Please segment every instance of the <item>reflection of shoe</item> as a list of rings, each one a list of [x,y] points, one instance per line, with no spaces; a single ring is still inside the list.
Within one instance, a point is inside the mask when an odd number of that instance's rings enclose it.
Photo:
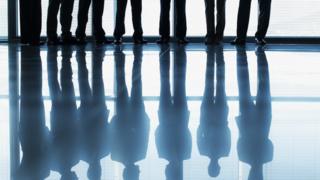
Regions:
[[[169,37],[162,37],[155,42],[158,44],[165,44],[169,43],[170,39]]]
[[[69,36],[64,36],[66,37],[62,37],[62,44],[67,44],[65,45],[72,44],[76,44],[77,43],[77,39],[75,37]]]
[[[190,42],[185,38],[179,38],[177,41],[178,44],[186,44]]]
[[[263,38],[257,38],[256,36],[255,40],[257,45],[263,45],[267,44],[266,40]]]
[[[86,43],[86,38],[84,37],[78,37],[76,38],[77,44],[82,45],[86,44],[87,42]]]
[[[237,38],[230,42],[232,45],[245,45],[246,42],[245,39]]]
[[[215,43],[215,39],[212,37],[206,37],[205,39],[205,43],[206,45],[213,44]]]
[[[222,43],[223,39],[223,35],[216,35],[215,38],[215,43],[218,44]]]
[[[61,175],[61,180],[78,180],[78,178],[75,172],[71,171],[73,172],[67,172]]]
[[[48,38],[47,41],[47,45],[59,45],[61,43],[59,39],[56,37],[52,38]]]
[[[103,37],[101,38],[96,38],[96,43],[97,45],[110,44],[112,43],[112,41],[107,39],[108,38]]]
[[[118,44],[116,45],[122,44],[122,41],[123,43],[122,37],[115,37],[114,42],[114,44]]]
[[[40,46],[45,44],[45,42],[41,41],[33,41],[28,44],[30,46]]]
[[[134,43],[137,44],[146,44],[148,41],[142,38],[133,38]]]

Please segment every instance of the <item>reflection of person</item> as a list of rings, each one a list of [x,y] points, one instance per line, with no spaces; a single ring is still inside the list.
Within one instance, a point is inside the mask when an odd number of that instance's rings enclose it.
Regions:
[[[221,46],[218,46],[216,51],[213,47],[208,47],[207,56],[207,65],[206,74],[205,89],[201,107],[200,124],[197,133],[197,141],[200,154],[204,156],[208,156],[210,159],[210,163],[208,168],[208,172],[211,177],[216,177],[219,175],[220,171],[219,159],[228,156],[230,152],[231,144],[231,138],[230,131],[228,127],[228,107],[226,98],[225,87],[225,70],[224,63],[223,50]],[[217,65],[217,80],[216,95],[214,98],[214,70],[215,62]]]
[[[147,41],[143,39],[143,31],[141,22],[142,4],[142,0],[131,0],[132,17],[132,21],[134,30],[133,39],[134,43],[139,44],[143,44],[147,43]],[[114,32],[115,44],[121,44],[122,42],[122,37],[125,33],[125,15],[127,3],[128,0],[117,0],[116,17],[116,22]]]
[[[237,29],[237,35],[236,39],[231,42],[231,44],[243,45],[246,41],[247,32],[249,23],[250,15],[251,4],[251,0],[240,0],[239,8],[238,12]],[[257,44],[262,45],[266,44],[265,37],[268,29],[270,17],[271,5],[271,0],[258,0],[259,13],[258,16],[258,27],[255,35],[255,39]]]
[[[88,172],[87,173],[88,179],[92,180],[101,179],[101,167],[100,160],[109,154],[109,148],[108,121],[109,111],[105,103],[104,85],[103,80],[102,65],[105,51],[102,49],[97,49],[93,51],[93,56],[92,63],[93,61],[92,72],[92,90],[90,87],[88,79],[88,71],[86,63],[86,55],[84,50],[80,46],[77,50],[77,55],[79,79],[80,98],[81,102],[78,111],[79,118],[80,124],[80,136],[82,141],[81,151],[82,149],[81,158],[89,164]]]
[[[57,17],[59,9],[60,9],[60,14],[61,32],[62,30],[61,39],[64,44],[76,43],[74,42],[76,42],[74,37],[72,37],[71,29],[72,19],[72,14],[74,2],[74,0],[49,0],[48,12],[47,19],[47,43],[50,45],[55,45],[60,43],[60,41],[57,34],[57,26],[58,24]]]
[[[52,169],[58,171],[61,175],[62,180],[66,179],[67,180],[78,179],[75,173],[71,171],[71,168],[79,162],[78,151],[79,150],[78,143],[78,127],[76,110],[77,110],[75,99],[74,88],[72,81],[72,72],[71,63],[70,59],[72,55],[72,51],[71,47],[66,46],[62,48],[62,67],[60,73],[60,86],[58,80],[57,54],[55,46],[48,49],[48,79],[51,102],[52,103],[50,115],[51,121],[51,130],[53,138],[52,149],[52,154],[53,158],[52,163]]]
[[[33,179],[40,180],[44,179],[49,175],[50,171],[48,162],[50,153],[48,152],[49,148],[50,138],[48,129],[45,124],[45,118],[44,105],[42,95],[42,71],[40,55],[40,49],[36,47],[25,47],[21,46],[21,93],[20,112],[19,135],[23,156],[18,170],[16,179],[29,180]]]
[[[207,32],[206,36],[205,43],[208,44],[218,43],[223,40],[223,37],[225,25],[225,6],[226,0],[209,0],[205,0],[205,7],[207,30]],[[217,21],[216,26],[215,23],[215,6],[216,4],[217,13],[216,19]]]
[[[166,167],[165,172],[167,180],[183,180],[183,161],[189,159],[191,155],[191,135],[188,126],[189,116],[189,112],[186,97],[185,81],[186,79],[186,53],[183,47],[176,47],[174,54],[174,93],[172,98],[170,88],[170,80],[169,82],[170,74],[169,70],[170,68],[170,51],[167,51],[167,46],[162,46],[160,58],[161,85],[159,111],[158,112],[159,121],[159,125],[156,130],[155,136],[158,153],[160,158],[166,159],[169,163]]]
[[[175,29],[175,35],[178,40],[178,43],[183,44],[188,43],[188,41],[186,38],[187,25],[186,24],[186,14],[185,10],[186,6],[186,0],[175,0],[174,2],[174,6],[176,13]],[[159,26],[160,39],[156,42],[161,44],[164,43],[168,43],[170,39],[170,10],[171,0],[160,0],[161,9],[160,18],[160,28]]]
[[[131,97],[129,99],[125,78],[125,56],[121,50],[116,49],[115,55],[116,71],[116,87],[117,91],[116,108],[116,113],[112,120],[110,125],[111,143],[111,159],[122,163],[125,167],[123,174],[123,180],[139,180],[139,166],[134,163],[145,159],[148,146],[149,132],[149,119],[145,111],[144,103],[142,97],[141,65],[142,57],[142,51],[141,46],[134,46],[134,57],[132,79]]]
[[[271,101],[269,80],[268,63],[264,52],[260,47],[256,52],[258,64],[258,90],[256,100],[254,104],[250,91],[249,76],[246,52],[244,48],[239,48],[237,54],[237,71],[239,91],[239,97],[240,115],[236,118],[239,131],[239,137],[237,145],[238,154],[240,161],[244,162],[250,165],[251,167],[248,180],[263,180],[263,164],[271,161],[273,157],[273,145],[269,138],[269,134],[272,116],[271,107]]]
[[[85,32],[88,20],[88,17],[89,9],[91,1],[92,1],[92,9],[93,9],[92,13],[93,19],[93,34],[95,38],[96,43],[99,44],[107,44],[113,42],[108,40],[105,36],[105,32],[102,26],[102,22],[104,7],[104,0],[81,0],[79,1],[78,20],[78,24],[76,32],[77,43],[83,44],[86,43],[86,39],[85,41],[86,36]]]

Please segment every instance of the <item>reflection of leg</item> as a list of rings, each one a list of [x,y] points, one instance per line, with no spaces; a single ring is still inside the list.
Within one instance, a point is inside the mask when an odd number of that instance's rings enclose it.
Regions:
[[[103,74],[102,67],[105,50],[100,49],[96,51],[98,52],[94,52],[93,58],[93,62],[92,73],[93,73],[92,78],[92,84],[93,98],[94,102],[98,104],[99,105],[105,106],[105,94],[103,78]]]
[[[52,101],[54,101],[58,100],[58,97],[60,92],[60,88],[58,80],[58,66],[57,59],[58,51],[56,47],[49,47],[48,50],[47,60],[48,82],[50,95],[52,99]]]
[[[120,52],[115,55],[116,74],[116,90],[117,98],[116,103],[117,109],[119,109],[123,108],[122,106],[128,102],[128,93],[126,84],[125,79],[125,56],[123,52]]]
[[[271,4],[271,0],[258,0],[259,4],[259,14],[258,23],[258,27],[257,31],[255,35],[258,38],[264,38],[267,32],[269,24],[270,16]]]
[[[205,89],[204,96],[202,102],[204,104],[206,104],[213,103],[214,99],[214,63],[215,59],[214,54],[214,49],[209,49],[211,50],[207,50],[207,59],[206,72]]]
[[[133,66],[132,80],[131,97],[132,102],[134,106],[140,107],[143,105],[142,94],[142,87],[141,72],[142,54],[140,54],[142,52],[136,52],[140,55],[137,55],[136,53]]]
[[[226,101],[225,82],[225,67],[224,56],[222,47],[217,47],[220,48],[220,49],[216,51],[216,55],[217,71],[217,82],[216,99],[216,103],[219,104],[224,104],[228,103]]]
[[[86,55],[84,51],[85,50],[77,52],[78,70],[79,87],[80,95],[81,105],[89,105],[91,97],[91,91],[88,78],[88,71],[85,57]]]
[[[224,33],[225,25],[225,6],[226,0],[217,0],[217,18],[216,35],[219,37],[217,38],[222,38]]]
[[[170,77],[170,51],[167,51],[160,54],[160,74],[161,82],[160,101],[160,108],[166,108],[170,107],[171,101],[170,81],[169,79]]]
[[[179,106],[181,107],[185,107],[187,106],[186,95],[185,80],[186,82],[186,53],[184,49],[179,47],[174,53],[174,103]]]
[[[142,5],[142,0],[131,0],[132,12],[132,23],[133,21],[134,32],[133,37],[137,39],[142,38],[143,31],[142,28],[141,21]]]
[[[127,0],[117,0],[117,6],[116,19],[116,23],[114,33],[114,37],[117,38],[122,37],[125,32],[125,27],[124,23],[125,19],[125,13],[127,4]]]
[[[251,0],[240,0],[239,8],[238,12],[237,29],[237,37],[242,39],[246,38],[247,31],[249,22],[250,12],[251,4]]]
[[[165,38],[169,38],[170,34],[170,6],[171,0],[162,0],[160,1],[161,5],[160,22],[160,26],[159,31],[160,35]]]
[[[205,12],[206,16],[207,32],[206,37],[209,38],[213,38],[213,37],[215,34],[215,0],[205,0]]]
[[[186,15],[185,11],[186,5],[186,0],[176,0],[175,3],[175,9],[177,14],[176,17],[176,23],[175,27],[176,31],[176,37],[181,39],[184,38],[185,38],[186,34]]]

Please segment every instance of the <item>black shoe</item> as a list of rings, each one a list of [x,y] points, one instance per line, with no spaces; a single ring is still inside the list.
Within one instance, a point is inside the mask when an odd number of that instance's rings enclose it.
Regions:
[[[212,37],[206,37],[205,39],[205,43],[206,45],[210,45],[215,44],[215,39]]]
[[[119,45],[123,43],[122,37],[115,37],[114,42],[114,44]]]
[[[259,45],[266,45],[267,43],[265,39],[263,38],[255,38],[256,44]]]
[[[62,37],[62,44],[68,45],[77,44],[77,39],[75,37],[69,36],[64,36],[66,37]]]
[[[81,45],[85,45],[87,42],[85,37],[78,37],[76,38],[77,44]]]
[[[215,43],[218,44],[222,43],[223,41],[223,35],[216,35],[215,38]]]
[[[230,42],[232,45],[245,45],[246,42],[245,39],[237,38]]]
[[[98,45],[111,44],[113,41],[106,39],[108,38],[103,37],[101,38],[96,38],[96,44]]]
[[[155,42],[158,44],[168,44],[170,40],[171,39],[166,37],[162,37]]]
[[[185,38],[179,38],[177,41],[178,44],[186,44],[190,42]]]
[[[47,45],[57,45],[61,44],[60,40],[56,37],[54,38],[48,38],[47,41]]]
[[[136,44],[144,44],[148,43],[148,41],[142,38],[133,38],[133,42]]]
[[[45,42],[41,41],[33,41],[29,43],[28,42],[28,46],[40,46],[45,44]]]

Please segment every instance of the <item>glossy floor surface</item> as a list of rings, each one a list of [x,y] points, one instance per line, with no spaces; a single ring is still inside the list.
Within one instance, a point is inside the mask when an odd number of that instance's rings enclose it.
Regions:
[[[133,180],[206,180],[210,179],[237,180],[320,180],[320,45],[269,45],[261,48],[250,44],[246,47],[235,47],[227,45],[207,47],[201,44],[190,44],[186,46],[178,46],[174,44],[160,46],[153,44],[141,46],[129,45],[96,47],[90,44],[85,47],[64,46],[60,47],[21,47],[15,44],[9,45],[0,45],[1,66],[0,111],[0,175],[1,179],[55,180],[60,179],[70,180],[74,179]]]

